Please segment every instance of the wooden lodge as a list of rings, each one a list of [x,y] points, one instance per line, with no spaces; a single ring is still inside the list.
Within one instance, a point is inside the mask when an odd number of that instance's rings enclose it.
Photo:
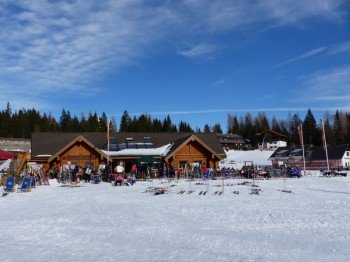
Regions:
[[[106,134],[99,132],[76,133],[40,132],[33,132],[31,140],[31,161],[44,164],[46,169],[53,166],[58,167],[65,164],[75,164],[81,166],[91,165],[95,168],[102,164],[109,162],[114,166],[121,164],[124,166],[126,173],[130,172],[131,166],[136,163],[141,163],[146,160],[147,164],[160,163],[176,168],[174,169],[189,167],[193,164],[215,168],[217,168],[220,160],[226,157],[225,153],[215,133],[112,133],[108,144]]]

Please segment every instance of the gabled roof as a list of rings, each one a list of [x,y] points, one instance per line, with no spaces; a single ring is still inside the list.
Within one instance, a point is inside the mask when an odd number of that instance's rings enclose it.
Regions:
[[[34,132],[32,134],[31,153],[33,157],[40,155],[50,155],[52,156],[56,154],[63,148],[80,135],[90,142],[99,149],[107,149],[107,144],[106,133],[102,132],[71,133],[55,132]],[[225,153],[215,133],[166,133],[144,132],[128,132],[124,133],[118,133],[110,134],[111,140],[119,143],[123,143],[129,138],[133,138],[133,142],[143,142],[146,137],[149,140],[158,148],[168,144],[179,143],[183,140],[186,140],[189,136],[194,135],[203,142],[217,154],[224,157]]]
[[[197,134],[193,134],[186,137],[184,137],[174,142],[173,146],[172,147],[165,158],[166,160],[173,156],[177,151],[181,149],[182,146],[186,144],[190,141],[195,140],[219,159],[223,158],[221,157],[223,156],[219,154],[211,148],[199,138],[198,138]]]
[[[76,137],[62,148],[52,156],[49,158],[48,162],[50,162],[56,158],[70,147],[74,145],[77,142],[84,142],[92,148],[98,152],[98,153],[106,158],[107,158],[107,155],[83,136],[81,135],[79,135]]]
[[[32,157],[39,155],[51,155],[51,156],[55,154],[69,143],[78,136],[81,135],[89,141],[94,145],[99,148],[103,148],[107,144],[106,135],[105,133],[97,132],[87,132],[83,133],[83,132],[79,133],[73,132],[75,133],[59,132],[35,132],[31,134],[31,153]]]

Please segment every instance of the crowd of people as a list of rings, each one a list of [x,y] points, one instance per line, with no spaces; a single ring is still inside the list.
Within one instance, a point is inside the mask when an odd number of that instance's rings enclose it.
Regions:
[[[184,178],[189,179],[215,179],[219,177],[230,178],[261,178],[284,177],[301,177],[301,170],[299,166],[291,167],[283,167],[275,168],[271,167],[249,166],[244,166],[240,169],[222,167],[221,169],[215,169],[204,166],[192,166],[175,169],[172,165],[166,165],[162,164],[156,165],[141,165],[133,164],[129,172],[127,174],[122,165],[113,166],[111,163],[94,168],[90,164],[85,167],[75,165],[64,165],[57,169],[51,168],[49,171],[51,178],[57,178],[60,183],[65,183],[68,181],[74,183],[78,183],[82,181],[89,183],[97,176],[101,180],[105,182],[111,182],[115,185],[122,185],[126,183],[129,185],[133,185],[138,179],[154,179],[169,178],[180,179]]]

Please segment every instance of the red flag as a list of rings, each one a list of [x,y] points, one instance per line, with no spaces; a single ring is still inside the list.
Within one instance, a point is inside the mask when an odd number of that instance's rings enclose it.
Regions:
[[[325,129],[323,119],[322,121],[322,133],[323,147],[325,151],[326,155],[327,165],[327,170],[329,170],[329,161],[328,156],[327,145],[326,140]]]
[[[322,121],[322,138],[323,146],[324,150],[327,150],[326,136],[325,132],[325,128],[323,120]]]
[[[299,141],[302,147],[303,145],[303,137],[302,122],[297,128],[299,137]]]
[[[108,119],[107,122],[107,138],[108,150],[109,152],[109,148],[110,134],[110,119]]]

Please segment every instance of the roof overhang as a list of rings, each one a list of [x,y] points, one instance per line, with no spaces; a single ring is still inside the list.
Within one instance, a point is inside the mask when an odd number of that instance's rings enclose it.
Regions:
[[[185,145],[191,141],[196,141],[209,151],[211,152],[213,157],[217,157],[220,161],[223,157],[224,158],[223,156],[217,153],[212,149],[209,146],[196,136],[194,135],[192,135],[181,144],[172,152],[168,155],[166,155],[165,160],[166,161],[167,161],[172,157]]]
[[[94,145],[91,142],[81,135],[79,135],[75,138],[65,146],[56,153],[49,158],[48,161],[48,162],[52,162],[54,160],[65,151],[76,143],[79,142],[84,142],[98,153],[102,156],[107,159],[108,157],[104,152]]]

